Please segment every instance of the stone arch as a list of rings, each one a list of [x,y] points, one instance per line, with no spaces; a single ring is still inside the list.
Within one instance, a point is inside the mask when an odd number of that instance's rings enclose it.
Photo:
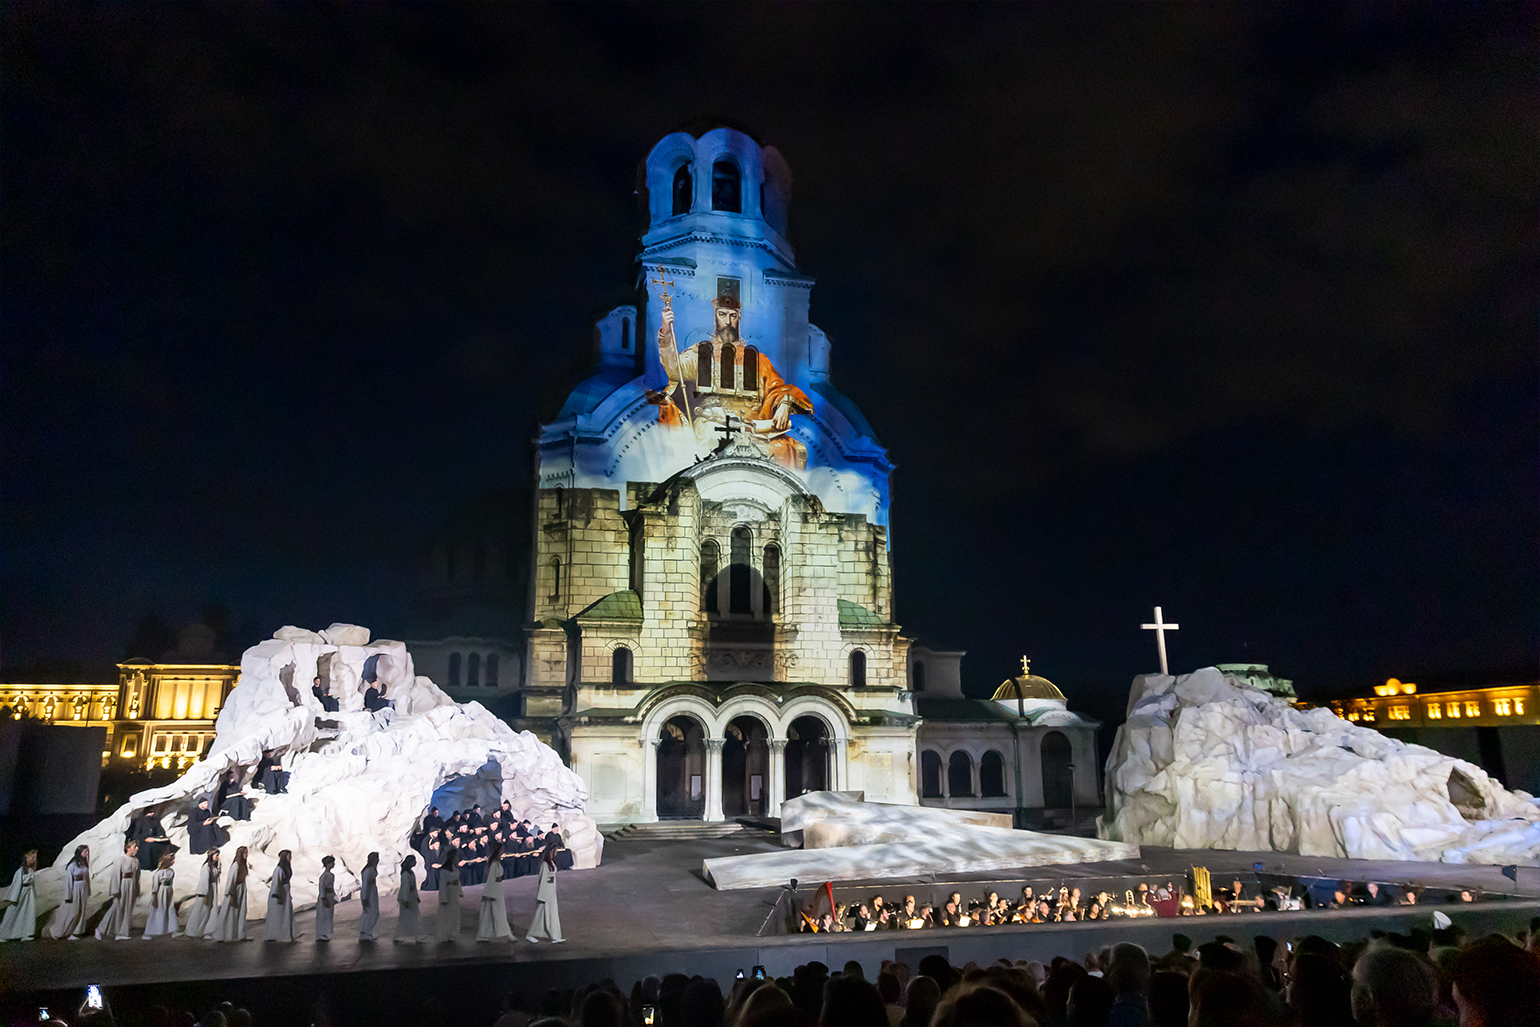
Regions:
[[[933,749],[927,748],[922,750],[920,758],[921,770],[920,792],[922,798],[945,798],[944,784],[945,777],[940,753]]]
[[[1072,772],[1073,758],[1072,740],[1063,732],[1054,730],[1044,733],[1039,743],[1044,808],[1066,808],[1072,804],[1073,786]]]
[[[1005,769],[1005,759],[1002,752],[992,747],[987,747],[978,759],[981,798],[995,798],[1007,796],[1009,791]]]
[[[976,763],[971,753],[965,749],[959,748],[949,753],[946,766],[948,796],[954,798],[971,798],[975,796],[975,790],[973,782],[974,770]]]
[[[685,710],[661,720],[652,748],[655,785],[654,805],[659,819],[705,819],[710,769],[710,749],[720,749],[720,739],[712,737],[710,722]]]

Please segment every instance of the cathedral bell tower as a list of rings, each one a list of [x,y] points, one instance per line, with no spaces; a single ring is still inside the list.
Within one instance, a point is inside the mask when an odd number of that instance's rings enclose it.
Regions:
[[[650,152],[639,169],[648,219],[637,262],[638,305],[618,308],[599,323],[601,365],[539,434],[526,715],[545,719],[590,789],[588,811],[602,823],[777,814],[784,798],[826,788],[865,790],[872,799],[915,802],[915,724],[907,689],[905,640],[893,620],[887,529],[890,461],[857,407],[835,389],[828,369],[829,340],[808,320],[812,280],[798,269],[785,233],[791,174],[780,154],[738,129],[715,125],[668,134]]]

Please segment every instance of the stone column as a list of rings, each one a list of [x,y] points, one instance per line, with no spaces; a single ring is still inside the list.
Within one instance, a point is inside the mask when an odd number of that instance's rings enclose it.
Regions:
[[[847,741],[841,738],[836,738],[831,741],[830,753],[833,764],[830,775],[830,788],[837,791],[848,790]]]
[[[658,821],[657,804],[657,749],[659,742],[656,738],[640,742],[644,760],[643,775],[643,795],[642,822],[654,822]]]
[[[768,743],[769,747],[768,788],[767,816],[777,818],[781,816],[781,806],[785,799],[785,762],[784,751],[787,743],[785,739],[771,739]]]
[[[722,752],[725,739],[712,738],[706,741],[707,751],[704,820],[708,822],[719,822],[725,819],[722,803]]]

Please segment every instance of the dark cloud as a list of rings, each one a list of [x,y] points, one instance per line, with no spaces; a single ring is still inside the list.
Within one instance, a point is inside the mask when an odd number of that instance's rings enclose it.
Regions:
[[[1536,190],[1534,11],[1521,5],[896,5],[20,5],[0,11],[4,288],[5,659],[115,652],[146,610],[186,619],[213,598],[242,621],[361,619],[391,632],[410,615],[413,565],[422,542],[470,496],[526,482],[534,424],[584,371],[590,316],[629,299],[636,231],[635,165],[660,135],[705,113],[743,122],[784,153],[795,174],[791,230],[843,388],[861,403],[900,467],[894,483],[899,607],[907,626],[970,648],[970,673],[1001,676],[1024,647],[1079,687],[1115,689],[1148,658],[1134,621],[1158,600],[1185,620],[1178,659],[1266,654],[1287,674],[1331,682],[1405,665],[1486,667],[1534,660]]]

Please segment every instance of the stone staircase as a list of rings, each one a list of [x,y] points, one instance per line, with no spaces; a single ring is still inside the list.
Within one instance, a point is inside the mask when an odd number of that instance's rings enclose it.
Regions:
[[[680,841],[727,838],[747,834],[757,834],[764,830],[756,825],[752,826],[733,820],[710,822],[695,820],[665,820],[654,823],[621,825],[602,827],[601,832],[607,840],[621,840]]]

